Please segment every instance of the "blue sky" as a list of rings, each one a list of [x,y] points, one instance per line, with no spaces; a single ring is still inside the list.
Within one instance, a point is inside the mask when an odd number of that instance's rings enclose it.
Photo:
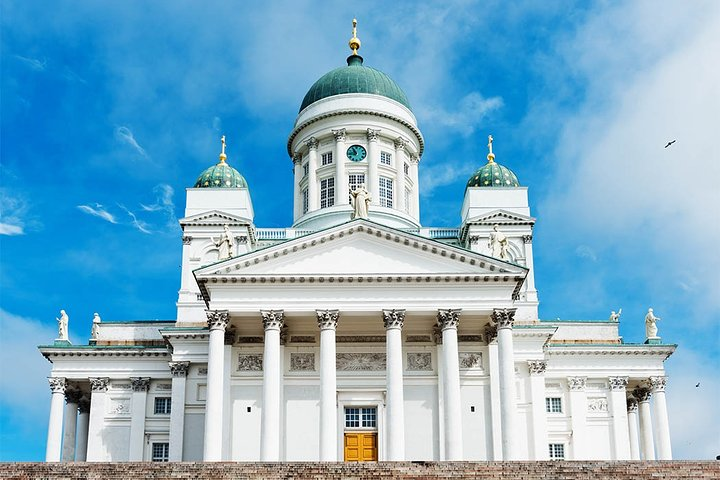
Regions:
[[[185,189],[217,158],[220,135],[227,135],[229,160],[249,181],[258,227],[287,226],[292,222],[292,165],[284,146],[304,94],[317,77],[345,62],[351,19],[357,17],[365,64],[388,73],[407,93],[428,146],[420,163],[422,224],[457,227],[465,181],[485,160],[487,135],[492,132],[497,162],[510,167],[529,190],[536,223],[534,249],[541,318],[603,319],[622,306],[621,333],[627,342],[643,341],[643,315],[650,305],[661,318],[659,335],[680,347],[666,365],[670,376],[668,394],[674,453],[677,458],[713,458],[720,453],[719,383],[720,305],[720,146],[720,67],[714,54],[720,47],[720,2],[491,2],[364,2],[360,5],[322,2],[56,1],[50,13],[46,1],[1,1],[0,274],[0,460],[42,460],[44,453],[50,393],[45,379],[50,367],[34,348],[55,338],[58,310],[69,311],[71,341],[86,343],[94,311],[107,320],[173,319],[179,283],[181,242],[176,219],[183,215]]]

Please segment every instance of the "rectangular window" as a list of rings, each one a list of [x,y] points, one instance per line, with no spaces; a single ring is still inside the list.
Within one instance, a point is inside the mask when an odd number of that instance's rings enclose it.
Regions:
[[[171,397],[156,397],[154,401],[154,414],[171,414]]]
[[[349,190],[349,194],[353,191],[358,187],[365,184],[365,173],[355,173],[353,174],[349,174],[348,176]],[[351,203],[350,200],[353,196],[349,195],[349,203]]]
[[[546,405],[546,413],[562,413],[562,402],[560,397],[546,397],[545,401]]]
[[[391,165],[392,161],[392,154],[388,152],[382,151],[380,155],[380,163],[383,164],[387,165]]]
[[[560,443],[550,443],[549,446],[549,458],[552,460],[564,460],[565,458],[564,448],[564,444]]]
[[[384,177],[380,177],[379,182],[379,187],[380,205],[384,207],[393,208],[393,183],[392,179]]]
[[[404,163],[404,173],[407,175],[409,175],[409,165],[406,163]]]
[[[302,210],[303,214],[307,213],[309,208],[309,195],[308,190],[307,188],[302,191]]]
[[[305,162],[307,163],[303,164],[303,178],[307,177],[309,173],[309,162]]]
[[[153,442],[152,445],[152,462],[169,462],[169,443],[165,442],[161,443],[157,443]]]
[[[327,165],[332,164],[333,160],[333,153],[331,152],[326,152],[328,153],[323,153],[321,156],[321,165]]]
[[[377,428],[377,409],[374,407],[347,407],[345,410],[345,428]]]
[[[321,180],[320,191],[320,208],[324,208],[333,206],[335,201],[334,176],[326,179]]]

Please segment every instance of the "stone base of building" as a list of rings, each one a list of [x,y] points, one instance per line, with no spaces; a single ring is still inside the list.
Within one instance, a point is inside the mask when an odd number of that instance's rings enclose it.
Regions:
[[[419,478],[468,478],[492,480],[507,479],[532,480],[592,480],[693,479],[720,479],[720,462],[702,461],[663,461],[641,462],[579,461],[506,462],[420,462],[322,463],[318,462],[248,463],[225,462],[207,463],[0,463],[0,478],[18,480],[61,478],[65,479],[124,480],[128,478],[165,478],[194,480],[217,479],[282,479],[286,478],[307,479],[327,478],[380,479]]]

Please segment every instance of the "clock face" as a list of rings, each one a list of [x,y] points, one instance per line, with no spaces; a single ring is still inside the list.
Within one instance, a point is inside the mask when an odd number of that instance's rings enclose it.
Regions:
[[[347,156],[351,161],[356,162],[362,161],[366,157],[367,153],[365,148],[359,145],[351,145],[347,150]]]

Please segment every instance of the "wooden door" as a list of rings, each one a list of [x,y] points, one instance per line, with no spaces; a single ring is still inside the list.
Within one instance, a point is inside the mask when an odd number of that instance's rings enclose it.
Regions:
[[[344,443],[344,461],[352,462],[377,461],[378,457],[377,440],[377,433],[358,432],[346,433]]]

